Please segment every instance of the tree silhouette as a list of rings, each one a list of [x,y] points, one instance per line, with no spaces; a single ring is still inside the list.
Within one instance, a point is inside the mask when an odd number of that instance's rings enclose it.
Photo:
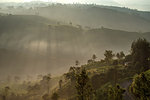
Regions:
[[[78,68],[79,63],[78,59],[77,61],[76,59],[75,64]]]
[[[60,90],[62,86],[62,82],[64,81],[60,80],[59,81],[59,88]]]
[[[149,65],[150,51],[150,43],[146,41],[148,40],[139,38],[138,40],[133,42],[131,48],[132,63],[133,69],[137,71],[139,73],[145,71],[149,69]]]
[[[93,61],[95,61],[97,57],[94,53],[92,57]]]
[[[71,80],[71,83],[74,83],[76,79],[76,74],[79,73],[80,69],[80,67],[70,67],[69,72],[64,74],[65,78]]]
[[[82,68],[81,72],[80,73],[76,75],[76,87],[75,85],[77,92],[77,96],[78,100],[91,100],[93,94],[93,90],[91,85],[89,83],[89,78],[86,72],[85,68]]]
[[[123,58],[124,60],[125,55],[123,51],[122,51],[118,53],[117,52],[116,56],[118,60],[119,64],[122,64]]]
[[[109,64],[110,64],[112,60],[115,55],[114,55],[112,50],[105,50],[104,57],[105,55],[105,61]]]

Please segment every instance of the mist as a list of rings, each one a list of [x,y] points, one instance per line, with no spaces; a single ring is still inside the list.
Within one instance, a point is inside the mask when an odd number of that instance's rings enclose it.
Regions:
[[[85,1],[77,3],[63,1],[62,3],[52,2],[33,1],[31,2],[20,2],[16,1],[10,4],[11,1],[0,3],[0,99],[5,96],[9,98],[8,100],[54,100],[52,99],[42,99],[45,94],[50,98],[49,96],[56,92],[60,96],[60,100],[69,100],[76,100],[75,94],[76,78],[78,74],[80,75],[82,71],[86,71],[94,90],[99,93],[97,89],[101,89],[103,85],[112,84],[117,84],[116,81],[123,87],[127,89],[132,82],[132,79],[126,80],[130,77],[133,77],[136,73],[140,73],[149,70],[145,68],[138,68],[142,70],[129,69],[133,66],[129,64],[132,62],[130,56],[133,56],[134,44],[142,42],[143,43],[137,54],[143,55],[136,58],[145,57],[145,55],[150,50],[144,51],[149,43],[150,39],[150,11],[141,11],[138,9],[127,8],[117,0],[113,1],[94,1],[95,5],[88,1],[86,5]],[[110,76],[111,70],[116,76],[115,70],[124,74],[117,79]],[[6,93],[9,86],[13,90],[9,93],[14,93],[15,97],[13,94],[3,95],[3,89]],[[139,8],[148,10],[147,6],[141,6],[140,4]],[[111,58],[107,59],[107,53],[110,53]],[[138,1],[136,6],[138,6],[140,0]],[[99,81],[99,83],[95,82],[95,79]],[[124,79],[122,84],[121,78]],[[144,43],[148,44],[144,47]],[[18,99],[11,99],[16,97]],[[131,71],[132,73],[126,74]],[[104,5],[98,5],[102,3]],[[131,5],[135,2],[134,0]],[[70,79],[70,74],[72,75]]]
[[[12,7],[8,2],[9,6],[5,5],[0,11],[2,12],[0,22],[1,22],[0,29],[1,34],[0,37],[0,44],[2,56],[1,57],[2,61],[1,62],[1,75],[7,75],[6,71],[10,74],[35,74],[47,73],[49,72],[56,75],[59,73],[59,75],[67,71],[69,67],[75,63],[75,60],[80,60],[81,63],[85,63],[90,58],[92,54],[97,54],[101,58],[103,58],[103,54],[106,49],[111,49],[116,52],[120,50],[128,53],[128,48],[130,47],[130,43],[137,38],[144,37],[144,33],[138,33],[141,32],[148,32],[150,28],[149,27],[150,22],[148,17],[150,13],[144,12],[140,12],[142,16],[131,15],[118,10],[120,8],[116,8],[116,12],[113,7],[105,6],[76,4],[72,5],[68,4],[69,5],[53,4],[48,5],[45,3],[34,3],[38,4],[36,8],[33,3],[27,3],[28,7],[23,4],[15,5],[17,4],[12,4]],[[122,41],[122,44],[121,44],[117,41]],[[133,13],[137,12],[133,10]],[[123,29],[125,31],[119,31]],[[128,31],[134,31],[132,32],[126,32]],[[128,10],[127,8],[124,9]],[[145,15],[142,14],[145,13]],[[121,36],[124,35],[124,37]],[[18,61],[18,63],[15,62]]]

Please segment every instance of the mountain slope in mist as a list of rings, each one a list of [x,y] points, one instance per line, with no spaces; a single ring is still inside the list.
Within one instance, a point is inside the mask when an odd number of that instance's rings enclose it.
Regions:
[[[150,31],[150,12],[144,11],[139,11],[126,8],[106,6],[95,5],[91,5],[73,4],[46,4],[38,2],[40,3],[29,3],[20,5],[19,7],[16,5],[8,7],[8,9],[4,8],[0,9],[0,12],[6,13],[19,14],[33,15],[34,14],[41,16],[46,17],[50,19],[54,19],[58,21],[66,22],[67,23],[71,22],[75,24],[80,24],[78,25],[86,26],[94,28],[98,28],[102,26],[113,29],[125,30],[126,31],[146,32]]]
[[[0,61],[1,75],[5,75],[6,70],[10,74],[38,74],[47,72],[47,73],[51,72],[53,74],[60,74],[66,71],[70,66],[70,65],[74,65],[75,60],[79,60],[81,63],[86,61],[90,58],[92,54],[96,54],[100,57],[103,57],[104,50],[109,49],[116,51],[123,51],[128,52],[131,42],[136,39],[140,37],[150,37],[148,33],[140,33],[123,31],[110,29],[102,27],[103,28],[90,29],[86,29],[81,26],[77,26],[72,24],[64,24],[60,23],[37,16],[19,15],[9,15],[5,16],[0,16],[0,30],[1,28],[0,35]]]
[[[82,5],[77,6],[61,5],[55,5],[57,6],[53,6],[38,8],[39,14],[48,18],[55,19],[60,19],[58,20],[69,22],[69,21],[75,24],[79,24],[84,26],[88,26],[97,28],[103,26],[108,28],[124,30],[129,31],[137,31],[135,32],[144,31],[142,32],[150,31],[150,20],[147,19],[141,16],[134,14],[112,9],[104,8],[100,6],[91,6],[93,5],[86,6]],[[150,17],[149,14],[148,16]],[[145,16],[144,14],[143,16]]]

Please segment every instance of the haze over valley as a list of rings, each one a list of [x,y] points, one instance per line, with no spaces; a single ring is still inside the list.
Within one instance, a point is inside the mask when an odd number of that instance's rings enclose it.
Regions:
[[[139,0],[96,0],[90,1],[92,0],[64,0],[60,1],[56,0],[45,0],[41,1],[33,0],[0,0],[0,100],[150,100],[150,32],[150,7],[149,9],[150,2],[147,0],[143,1]]]
[[[4,75],[6,70],[11,72],[9,74],[22,74],[27,73],[29,74],[34,71],[34,74],[38,74],[51,71],[50,72],[56,75],[55,70],[59,71],[59,74],[65,72],[70,66],[74,64],[74,61],[78,59],[81,63],[85,63],[87,59],[93,54],[99,55],[99,59],[103,58],[103,54],[106,49],[110,49],[116,51],[124,51],[129,54],[130,43],[137,38],[142,37],[149,39],[150,23],[150,12],[139,11],[126,8],[113,7],[109,6],[90,5],[74,4],[75,5],[70,4],[66,5],[58,4],[54,4],[46,5],[46,3],[38,3],[35,8],[33,3],[29,3],[25,6],[26,3],[19,6],[15,5],[11,6],[4,6],[0,9],[1,13],[0,20],[0,49],[1,57],[1,74]]]

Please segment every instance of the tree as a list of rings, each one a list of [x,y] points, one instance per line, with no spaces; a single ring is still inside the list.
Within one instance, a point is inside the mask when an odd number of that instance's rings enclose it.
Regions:
[[[118,53],[117,52],[116,56],[118,60],[119,64],[122,64],[123,58],[124,60],[125,55],[123,51],[122,51]]]
[[[97,57],[94,53],[92,57],[93,61],[95,61]]]
[[[52,94],[51,99],[54,100],[58,100],[59,96],[56,92]]]
[[[47,93],[49,94],[50,87],[49,86],[51,78],[51,74],[50,74],[43,76],[43,79],[41,81],[42,84],[48,86],[46,87],[47,89]]]
[[[77,66],[79,65],[79,61],[77,59],[75,62],[76,67]]]
[[[76,68],[74,67],[70,67],[69,72],[64,74],[65,78],[70,80],[72,84],[75,80],[76,70]]]
[[[91,99],[93,95],[93,91],[92,87],[89,83],[89,78],[87,74],[85,69],[83,67],[80,73],[76,75],[76,87],[75,85],[77,92],[77,96],[78,100],[91,100]]]
[[[113,51],[111,50],[105,50],[104,57],[105,55],[105,61],[109,64],[110,64],[114,56]]]
[[[138,40],[133,42],[131,46],[131,52],[132,60],[132,64],[134,71],[136,69],[138,73],[145,71],[149,69],[149,65],[150,51],[150,43],[146,41],[148,40],[139,38]]]
[[[59,81],[59,88],[60,90],[62,86],[62,82],[64,81],[60,80]]]
[[[132,94],[133,92],[134,96],[135,94],[136,100],[150,100],[150,70],[149,70],[145,72],[144,72],[139,75],[137,75],[135,76],[131,85],[129,89]]]

